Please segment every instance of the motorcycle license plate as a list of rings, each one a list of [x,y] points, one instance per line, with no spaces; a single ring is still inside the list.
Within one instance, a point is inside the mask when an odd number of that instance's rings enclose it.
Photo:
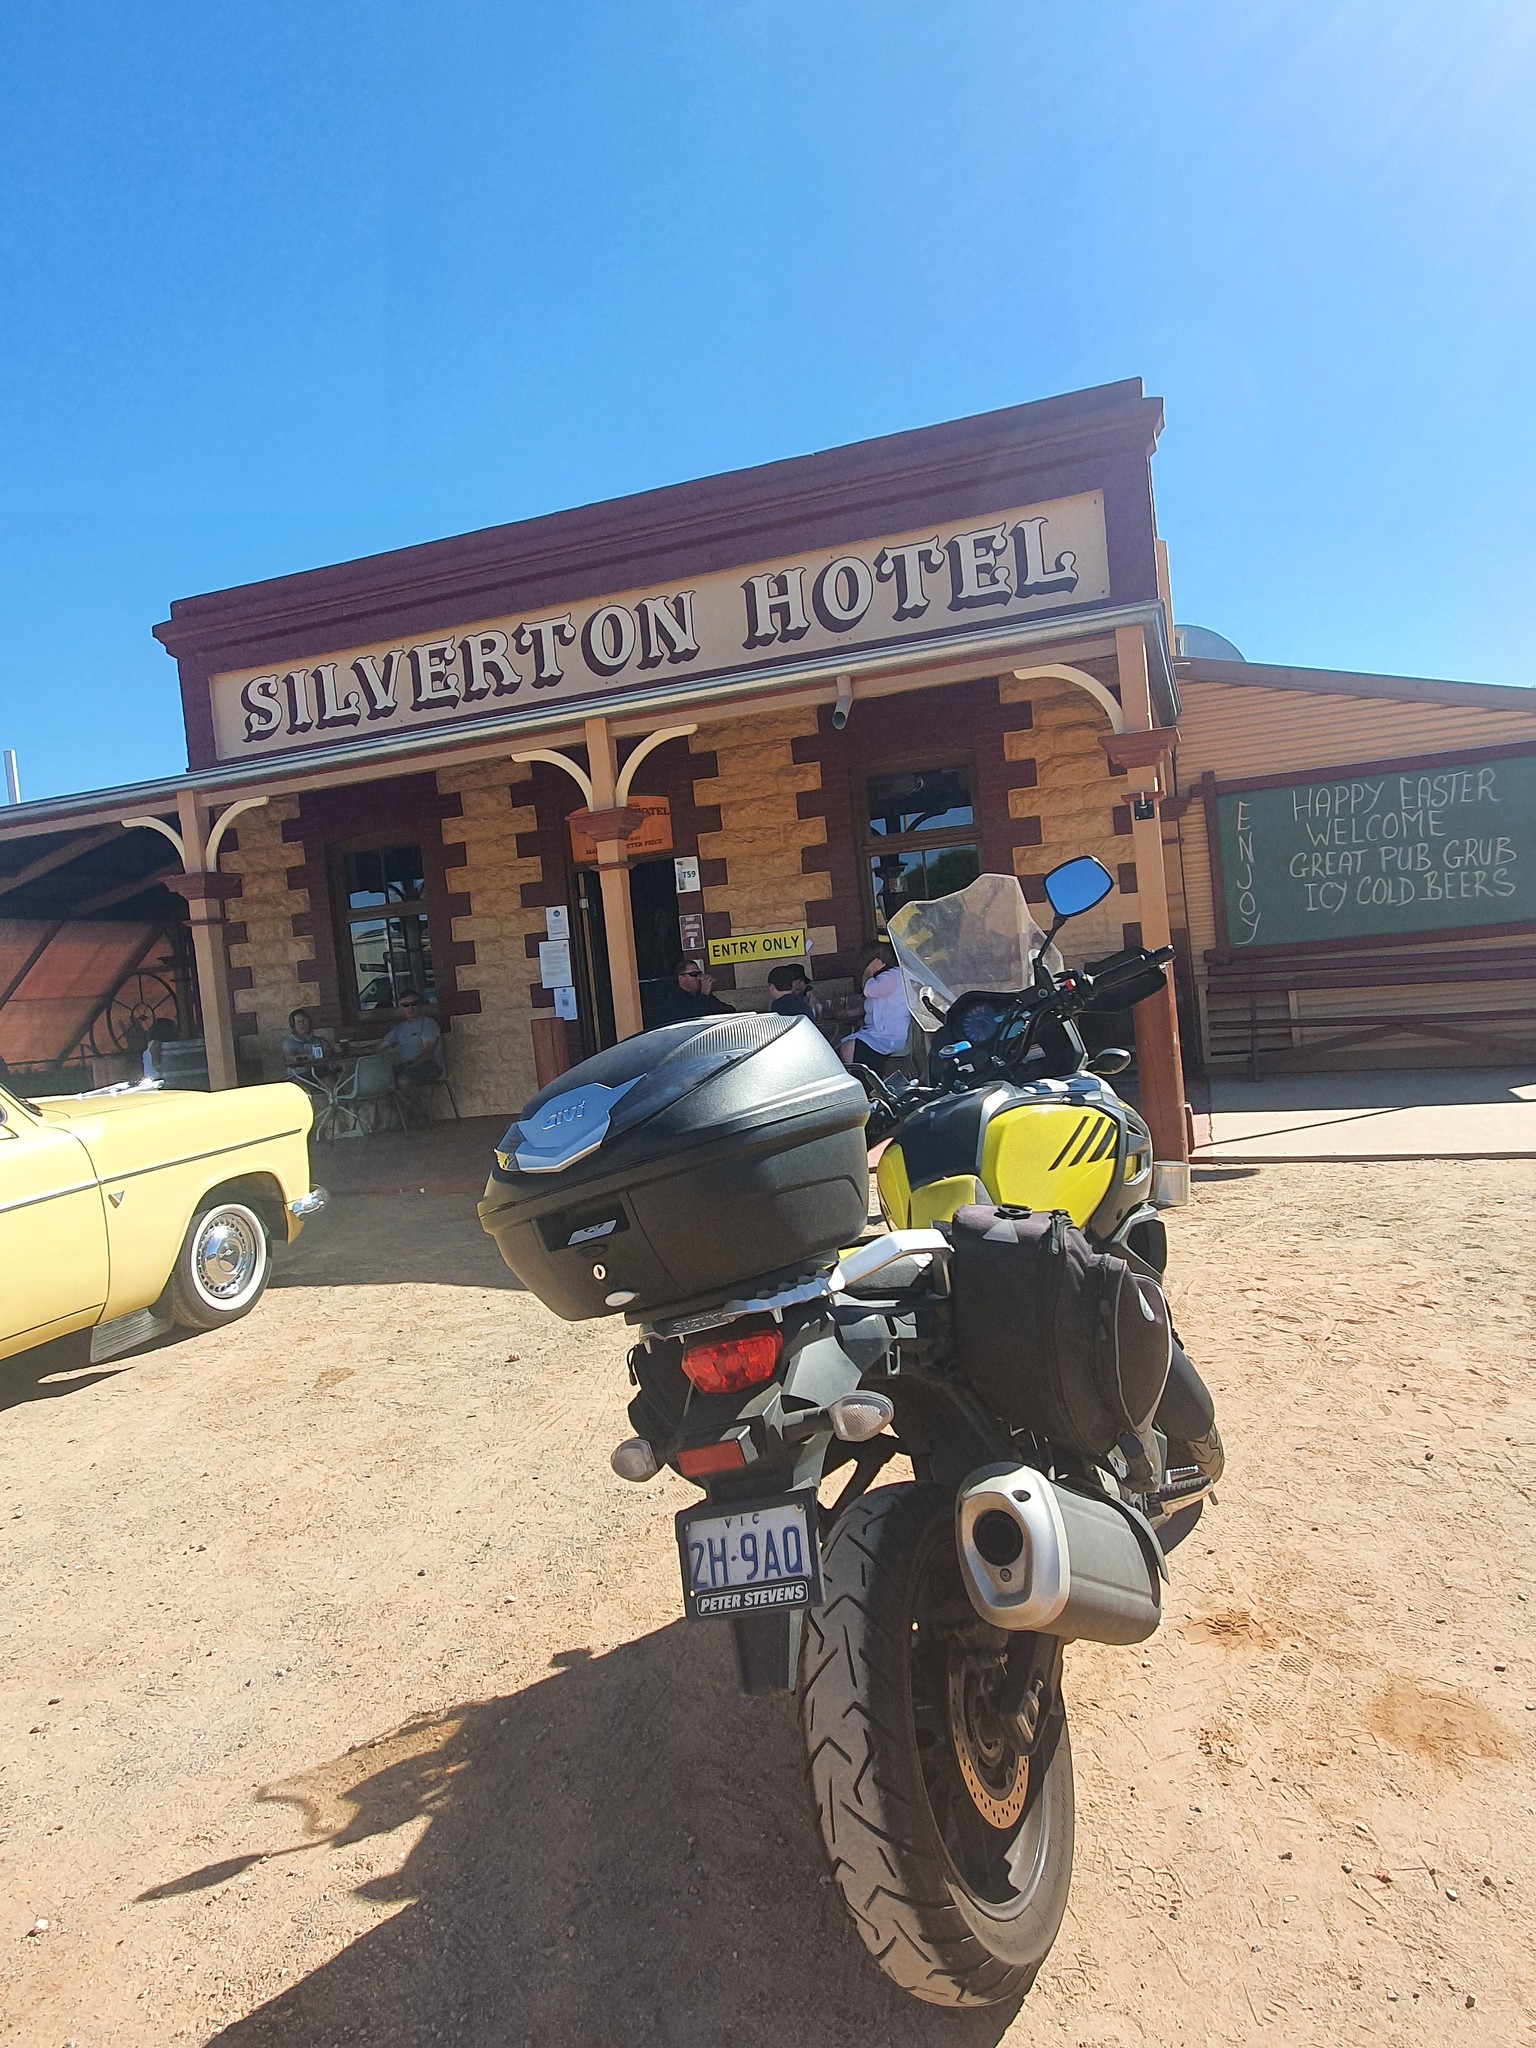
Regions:
[[[759,1502],[709,1504],[681,1512],[676,1519],[686,1613],[690,1620],[816,1605],[821,1596],[817,1507],[815,1492],[808,1490]]]

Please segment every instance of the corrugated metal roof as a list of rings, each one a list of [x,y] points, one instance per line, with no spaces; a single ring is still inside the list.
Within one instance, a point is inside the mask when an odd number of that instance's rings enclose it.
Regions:
[[[1304,692],[1315,695],[1343,695],[1441,704],[1461,708],[1479,704],[1489,708],[1525,709],[1536,715],[1536,687],[1493,684],[1359,672],[1340,671],[1180,657],[1174,664],[1180,683],[1217,683],[1253,688]]]
[[[10,1065],[60,1060],[78,1043],[125,976],[142,959],[158,935],[157,927],[137,923],[71,922],[55,925],[29,920],[0,920],[0,1058]]]

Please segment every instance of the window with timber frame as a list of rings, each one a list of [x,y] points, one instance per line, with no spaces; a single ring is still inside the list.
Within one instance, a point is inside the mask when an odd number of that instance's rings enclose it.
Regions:
[[[342,1006],[350,1018],[396,1009],[401,990],[413,987],[429,1006],[437,999],[421,846],[394,844],[380,838],[332,849],[333,902],[338,932],[338,973]]]
[[[973,799],[972,763],[966,756],[926,756],[886,762],[862,777],[859,817],[866,891],[866,911],[874,934],[883,935],[889,921],[905,903],[947,895],[964,888],[982,872],[981,837]]]

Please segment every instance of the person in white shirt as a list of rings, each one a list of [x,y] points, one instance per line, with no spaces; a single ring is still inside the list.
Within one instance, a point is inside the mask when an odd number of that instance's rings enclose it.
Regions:
[[[161,1052],[163,1044],[176,1040],[177,1034],[174,1023],[161,1019],[155,1019],[149,1026],[141,1063],[143,1080],[158,1081],[162,1079]]]
[[[861,1063],[882,1076],[907,1053],[912,1019],[907,1005],[904,979],[884,945],[872,948],[861,966],[861,988],[864,1005],[863,1022],[841,1043],[840,1051],[845,1064]]]

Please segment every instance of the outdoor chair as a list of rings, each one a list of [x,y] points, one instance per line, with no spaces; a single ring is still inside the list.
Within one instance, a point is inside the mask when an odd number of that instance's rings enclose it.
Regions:
[[[325,1112],[325,1137],[361,1136],[378,1130],[386,1110],[391,1113],[398,1127],[404,1131],[405,1121],[395,1084],[395,1065],[388,1053],[371,1053],[360,1056],[352,1070],[331,1093]]]
[[[447,1072],[444,1046],[440,1041],[437,1053],[438,1060],[443,1070],[437,1078],[428,1084],[400,1084],[397,1073],[397,1105],[402,1109],[402,1128],[424,1130],[429,1129],[435,1121],[435,1103],[438,1090],[446,1093],[454,1120],[459,1120],[460,1114]]]
[[[433,1085],[431,1093],[434,1104],[437,1090],[442,1090],[447,1096],[454,1120],[459,1120],[460,1114],[448,1075],[446,1058],[444,1056],[444,1045],[439,1045],[439,1058],[443,1068],[443,1073]]]

